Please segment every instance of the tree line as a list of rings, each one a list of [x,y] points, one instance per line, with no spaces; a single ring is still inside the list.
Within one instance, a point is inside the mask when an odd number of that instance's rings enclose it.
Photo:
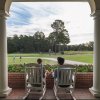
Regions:
[[[61,52],[65,50],[76,50],[74,51],[81,50],[93,50],[93,42],[85,43],[87,44],[73,45],[67,45],[70,43],[70,39],[69,34],[67,29],[65,29],[65,26],[63,21],[61,20],[56,20],[51,24],[51,28],[53,29],[53,32],[50,33],[48,37],[46,37],[44,33],[39,31],[35,32],[33,36],[22,35],[18,36],[19,35],[15,35],[12,37],[8,37],[7,40],[8,49],[8,53],[15,53],[19,52],[23,53],[27,53],[42,52],[56,52],[54,53],[59,52]]]
[[[93,47],[94,43],[95,42],[91,41],[87,43],[84,43],[76,45],[68,45],[65,50],[70,51],[70,50],[75,51],[93,51]]]
[[[8,42],[8,53],[17,53],[15,52],[27,53],[42,52],[48,52],[50,50],[53,52],[55,52],[55,47],[56,49],[56,52],[66,51],[65,50],[71,51],[69,50],[77,51],[81,51],[85,50],[84,51],[88,50],[89,51],[93,51],[93,46],[94,42],[92,41],[90,41],[90,42],[77,45],[64,45],[52,44],[49,40],[47,36],[46,38],[44,34],[43,33],[43,32],[35,32],[37,33],[35,34],[32,36],[21,35],[19,36],[15,35],[12,37],[8,37],[7,41],[8,40],[7,44]],[[39,38],[38,36],[38,40],[37,38],[37,34],[38,33]],[[56,47],[54,46],[56,45]]]

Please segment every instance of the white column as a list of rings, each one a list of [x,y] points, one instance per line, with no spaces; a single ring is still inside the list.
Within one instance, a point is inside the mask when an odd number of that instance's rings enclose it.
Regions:
[[[6,28],[6,13],[4,11],[0,10],[0,97],[5,97],[11,92],[11,88],[8,87],[8,67],[7,58],[8,60],[7,55],[7,43]]]
[[[100,11],[96,11],[94,15],[93,13],[94,21],[94,52],[93,67],[93,86],[94,87],[90,88],[90,92],[96,97],[100,97]]]

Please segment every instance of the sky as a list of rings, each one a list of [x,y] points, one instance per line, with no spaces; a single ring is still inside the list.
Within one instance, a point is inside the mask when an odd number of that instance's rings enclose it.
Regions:
[[[63,21],[65,25],[65,29],[67,29],[71,40],[70,44],[79,44],[88,42],[94,40],[93,36],[94,24],[93,18],[90,16],[91,12],[89,4],[86,2],[50,2],[17,2],[13,2],[10,9],[10,16],[7,20],[7,36],[12,36],[15,34],[19,35],[18,36],[22,34],[23,35],[35,35],[33,34],[37,31],[41,31],[44,32],[45,36],[48,36],[53,30],[51,26],[51,25],[54,21],[58,19]]]

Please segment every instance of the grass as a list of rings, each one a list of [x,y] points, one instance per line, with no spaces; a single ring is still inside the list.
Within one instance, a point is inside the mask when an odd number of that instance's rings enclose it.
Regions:
[[[92,65],[93,61],[93,55],[84,55],[81,54],[77,55],[65,56],[64,58],[68,60],[76,61],[80,62],[91,63]]]
[[[41,54],[43,53],[27,53],[19,54],[21,53],[17,54],[18,53],[14,54],[8,54],[8,63],[11,64],[16,64],[31,63],[36,63],[36,59],[38,58],[31,58],[34,57],[39,57],[43,58],[41,57],[53,58],[57,58],[58,56],[63,57],[67,60],[69,60],[81,62],[89,63],[93,63],[93,52],[91,51],[65,51],[65,53],[66,54],[62,55],[58,53],[56,55],[54,54],[50,55],[46,53]],[[56,62],[48,60],[43,60],[44,64],[56,64]],[[15,55],[16,56],[15,63],[13,59]],[[22,57],[21,62],[20,59],[19,57],[21,56]],[[25,57],[27,58],[22,58],[24,57]]]
[[[50,55],[45,53],[41,54],[42,53],[15,53],[17,54],[13,53],[15,54],[8,54],[9,57],[15,57],[13,56],[20,57],[20,56],[23,57],[49,57]]]
[[[65,51],[64,53],[68,55],[69,53],[69,55],[82,54],[93,54],[93,51]]]
[[[16,59],[14,60],[13,61],[13,57],[8,57],[8,63],[9,65],[12,64],[10,65],[14,64],[18,64],[31,63],[36,63],[36,60],[38,59],[34,58],[28,58],[30,57],[22,58],[21,61],[19,57],[14,58]],[[43,64],[56,64],[56,62],[55,61],[45,60],[43,58]]]
[[[60,56],[72,55],[76,55],[83,54],[81,55],[88,54],[92,55],[93,53],[93,51],[65,51],[65,53],[64,51],[65,55],[61,55],[60,53],[55,54],[57,55],[54,54],[50,55],[47,53],[18,53],[8,54],[9,57],[15,57],[13,56],[20,57],[18,56],[27,57],[54,57],[52,58]]]

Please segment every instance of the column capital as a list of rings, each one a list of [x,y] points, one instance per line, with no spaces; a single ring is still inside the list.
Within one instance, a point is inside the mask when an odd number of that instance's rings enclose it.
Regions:
[[[91,15],[92,17],[97,18],[97,17],[100,18],[100,10],[98,10],[94,11]]]
[[[1,10],[0,11],[0,18],[4,18],[9,17],[9,13],[7,11]]]

